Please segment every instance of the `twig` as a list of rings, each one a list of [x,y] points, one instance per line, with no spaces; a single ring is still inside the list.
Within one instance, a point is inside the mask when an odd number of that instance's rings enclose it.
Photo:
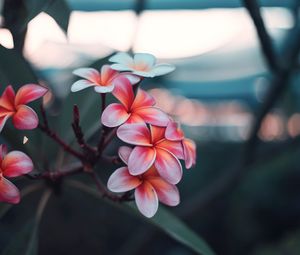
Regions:
[[[259,6],[256,0],[243,0],[244,4],[248,11],[251,17],[256,28],[257,33],[259,38],[263,53],[265,56],[267,63],[269,67],[272,72],[276,72],[279,68],[278,63],[274,49],[271,39],[271,38],[267,32],[263,19],[261,15]]]
[[[44,124],[40,124],[39,122],[38,128],[46,134],[62,147],[66,152],[68,152],[74,156],[82,161],[85,160],[85,157],[80,153],[74,150],[59,137],[54,131],[50,129],[47,118],[45,110],[43,106],[41,104],[41,112],[43,119]]]
[[[73,119],[72,126],[74,133],[74,134],[79,145],[81,147],[87,157],[90,154],[95,155],[96,151],[97,150],[87,144],[84,138],[84,135],[81,128],[80,123],[80,115],[79,110],[77,105],[74,105],[73,108]]]

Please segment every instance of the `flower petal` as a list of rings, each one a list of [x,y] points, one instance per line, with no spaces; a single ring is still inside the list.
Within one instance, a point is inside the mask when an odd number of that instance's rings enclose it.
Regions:
[[[113,64],[112,63],[111,68],[117,71],[132,71],[132,67],[131,69],[129,66],[122,64]]]
[[[167,74],[175,70],[175,66],[174,66],[170,64],[159,64],[155,66],[151,71],[151,73],[155,76],[153,77],[158,76],[159,76]]]
[[[15,98],[15,104],[16,106],[29,103],[39,98],[44,96],[48,91],[48,89],[42,86],[35,84],[27,84],[23,86],[18,90],[18,91]]]
[[[110,67],[110,65],[103,65],[101,69],[101,84],[104,85],[109,85],[109,83],[111,83],[114,78],[118,75],[118,72]]]
[[[180,197],[179,192],[176,186],[168,183],[161,178],[159,177],[152,177],[146,180],[151,183],[151,184],[154,188],[157,194],[159,201],[169,206],[175,206],[179,204],[180,202]]]
[[[147,71],[151,69],[155,64],[156,63],[156,59],[154,55],[147,53],[137,53],[134,55],[134,59],[135,69],[138,70],[143,70]]]
[[[98,85],[94,87],[95,92],[100,93],[109,93],[113,91],[114,90],[114,86],[113,84],[109,86],[102,86]]]
[[[158,126],[167,126],[169,119],[168,115],[158,108],[154,107],[146,107],[142,108],[139,108],[133,112],[138,115],[147,123]]]
[[[114,62],[125,65],[125,66],[128,65],[132,65],[133,63],[133,59],[128,53],[124,52],[120,52],[111,57],[109,59],[110,62]]]
[[[185,165],[187,169],[191,168],[192,166],[196,164],[196,145],[194,141],[190,139],[184,139],[182,143],[183,143],[184,154],[185,158]]]
[[[137,84],[139,81],[140,83],[141,78],[139,76],[135,75],[132,74],[128,72],[123,72],[125,73],[121,73],[120,76],[124,76],[129,80],[132,85]]]
[[[131,107],[131,109],[135,109],[143,107],[152,106],[155,104],[155,99],[149,94],[145,91],[141,89],[138,89],[136,96],[133,103]]]
[[[72,84],[71,88],[71,92],[75,92],[80,91],[89,87],[95,86],[98,85],[87,80],[82,79],[80,80],[79,80]]]
[[[28,130],[36,128],[38,125],[38,117],[34,110],[31,108],[25,105],[21,105],[13,116],[13,123],[16,129]]]
[[[116,78],[114,82],[115,87],[113,91],[113,95],[124,105],[127,111],[129,110],[131,106],[134,99],[134,96],[133,89],[129,81],[126,77],[122,76]]]
[[[2,160],[7,153],[7,146],[3,144],[1,144],[0,147],[0,162]]]
[[[0,202],[5,202],[9,203],[16,204],[20,202],[20,195],[19,191],[15,185],[5,178],[1,176],[0,177]]]
[[[0,118],[0,133],[2,131],[4,126],[5,126],[5,124],[8,119],[12,114],[8,114],[8,115],[1,117]]]
[[[154,125],[150,125],[151,137],[152,143],[155,144],[164,139],[165,139],[165,127],[156,126]]]
[[[127,118],[126,124],[132,124],[141,123],[145,123],[145,121],[138,115],[133,113],[133,115],[132,113],[128,119]]]
[[[182,130],[180,128],[178,123],[174,121],[170,121],[167,126],[165,135],[168,140],[174,141],[178,141],[183,140],[184,136],[184,134]]]
[[[108,105],[103,112],[102,116],[101,117],[101,123],[106,126],[109,127],[116,127],[122,124],[128,119],[130,115],[127,112],[123,105],[115,103],[111,103],[113,104]]]
[[[141,71],[133,70],[132,73],[139,76],[148,78],[152,78],[155,77],[155,74],[150,71],[152,70],[148,71]]]
[[[182,167],[179,161],[174,154],[171,153],[165,150],[160,148],[156,148],[157,156],[156,154],[155,166],[158,172],[162,178],[171,184],[176,184],[181,180],[182,176]]]
[[[127,167],[122,167],[118,169],[110,176],[110,177],[107,185],[108,189],[114,192],[125,192],[133,189],[139,186],[142,182],[143,181],[139,178],[130,174]]]
[[[127,146],[121,146],[118,151],[118,154],[122,161],[127,165],[128,165],[128,163],[129,157],[132,151],[132,148],[131,148]]]
[[[14,111],[14,109],[15,93],[13,88],[10,84],[4,91],[0,99],[0,106],[4,108],[5,108],[10,111]]]
[[[118,128],[117,132],[117,136],[123,141],[130,144],[137,145],[147,146],[151,146],[150,133],[148,128],[145,123],[137,123],[135,124],[124,124]]]
[[[154,148],[141,146],[136,146],[132,151],[129,157],[128,163],[128,167],[130,174],[134,175],[138,175],[143,173],[147,171],[153,164],[155,160],[156,154],[156,152]]]
[[[157,148],[162,148],[170,152],[176,156],[176,157],[180,159],[184,159],[184,153],[183,146],[181,141],[170,141],[165,139],[157,144],[156,145]]]
[[[145,216],[149,218],[153,217],[157,211],[158,209],[158,198],[156,193],[154,189],[150,183],[146,181],[145,180],[142,184],[135,189],[135,198],[136,204],[140,212]]]
[[[74,69],[73,74],[88,80],[94,83],[98,84],[100,81],[100,74],[96,69],[92,68],[79,68],[75,70]]]
[[[7,154],[4,158],[2,162],[2,167],[3,175],[7,177],[16,177],[31,172],[33,169],[33,163],[31,159],[24,153],[20,151],[12,151]]]

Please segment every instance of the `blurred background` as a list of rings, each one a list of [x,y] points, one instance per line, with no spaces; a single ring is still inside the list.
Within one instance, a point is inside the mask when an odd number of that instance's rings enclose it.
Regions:
[[[75,68],[90,66],[100,68],[110,55],[118,51],[146,52],[154,54],[160,61],[174,64],[177,70],[166,77],[144,82],[143,87],[155,97],[159,106],[182,123],[186,136],[196,141],[198,147],[196,167],[185,172],[180,187],[182,204],[171,210],[202,236],[219,255],[257,255],[300,254],[300,174],[299,170],[300,142],[300,99],[298,49],[300,45],[298,28],[299,16],[299,0],[266,0],[254,1],[224,0],[79,0],[53,1],[40,9],[28,9],[28,4],[36,7],[37,1],[0,1],[1,22],[0,35],[0,91],[8,84],[18,86],[36,79],[51,88],[52,94],[46,101],[53,126],[68,140],[72,134],[64,127],[69,126],[73,104],[80,96],[82,101],[79,105],[86,121],[83,126],[93,144],[97,136],[97,130],[91,123],[99,113],[100,102],[88,100],[92,94],[86,91],[80,92],[76,99],[69,99],[70,86],[76,78],[71,74]],[[51,199],[41,224],[39,254],[149,254],[188,255],[194,253],[143,221],[126,215],[79,192],[64,188],[60,195]],[[8,213],[0,223],[0,252],[18,231],[22,222],[36,209],[36,198],[34,194]],[[42,143],[45,149],[35,147],[32,151],[41,150],[36,157],[48,161],[52,164],[61,164],[66,160],[60,158],[50,141],[43,138]],[[8,142],[17,140],[8,131],[0,138]],[[106,179],[114,168],[102,165],[98,167],[108,169],[102,178]],[[114,154],[116,146],[110,146],[108,153]],[[17,146],[23,146],[18,139]],[[34,15],[27,17],[34,10]]]

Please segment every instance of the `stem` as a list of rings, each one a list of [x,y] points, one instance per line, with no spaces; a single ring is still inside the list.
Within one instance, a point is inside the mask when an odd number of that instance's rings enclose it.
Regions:
[[[49,201],[50,195],[51,197],[52,191],[49,189],[47,189],[43,194],[39,204],[38,207],[36,215],[36,219],[37,223],[39,223],[43,214],[43,213],[48,201]]]

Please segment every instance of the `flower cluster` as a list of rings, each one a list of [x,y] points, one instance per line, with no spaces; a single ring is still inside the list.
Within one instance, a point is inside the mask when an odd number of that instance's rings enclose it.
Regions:
[[[37,128],[38,122],[38,117],[34,110],[28,106],[26,104],[35,100],[45,95],[48,90],[41,86],[33,84],[28,84],[21,87],[16,94],[12,86],[8,86],[4,91],[0,98],[0,132],[1,132],[7,120],[11,117],[15,128],[25,130]],[[19,191],[14,184],[13,184],[4,177],[17,177],[29,173],[33,168],[33,164],[31,160],[27,155],[20,151],[12,151],[8,153],[5,145],[0,145],[0,202],[17,203],[20,201],[20,196]]]
[[[153,217],[157,210],[159,201],[170,206],[177,206],[180,201],[178,190],[176,186],[182,178],[182,166],[180,160],[184,160],[187,169],[193,166],[196,160],[196,147],[193,141],[184,137],[184,134],[177,123],[172,120],[168,115],[156,106],[154,98],[145,91],[139,88],[140,82],[146,77],[153,77],[166,74],[176,69],[171,64],[157,64],[154,55],[143,53],[137,53],[132,57],[126,53],[118,53],[109,59],[115,64],[102,66],[101,73],[94,69],[83,68],[75,70],[73,73],[86,79],[74,83],[71,88],[72,91],[77,91],[87,87],[94,86],[96,92],[103,93],[111,92],[119,102],[109,104],[102,113],[101,121],[104,126],[117,129],[117,135],[119,139],[134,147],[123,146],[119,148],[119,156],[126,166],[117,169],[110,177],[108,181],[108,189],[114,192],[125,192],[133,190],[137,206],[141,213],[147,217]]]

